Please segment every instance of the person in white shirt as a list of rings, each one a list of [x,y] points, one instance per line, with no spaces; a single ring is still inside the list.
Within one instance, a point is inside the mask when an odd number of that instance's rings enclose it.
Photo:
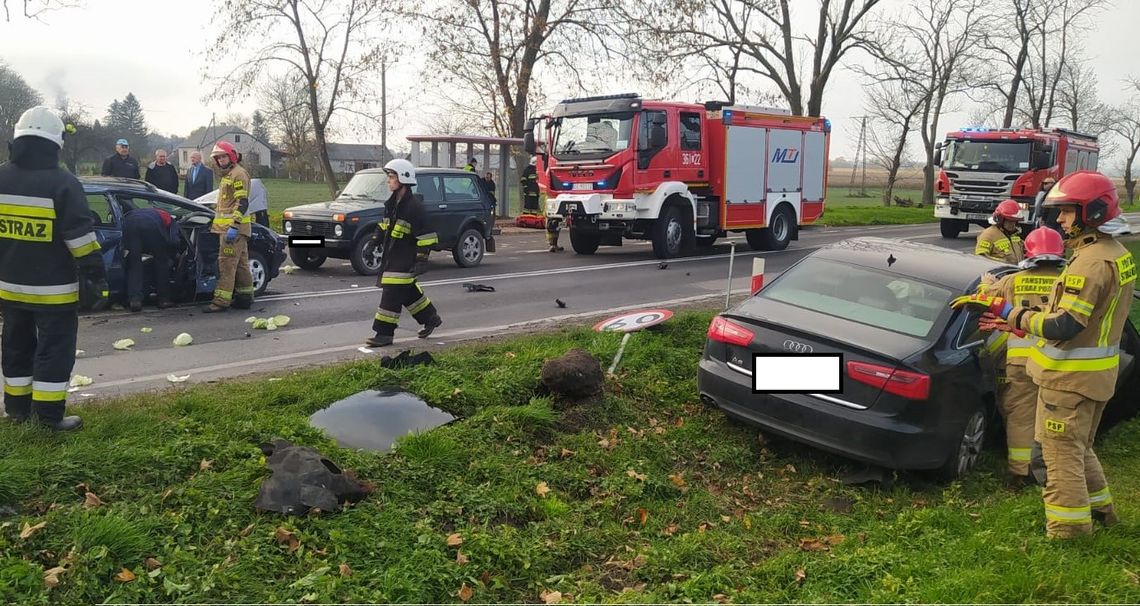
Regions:
[[[270,227],[268,216],[268,205],[267,192],[261,180],[259,179],[251,179],[251,194],[249,202],[249,212],[253,217],[255,222],[260,224],[266,227]]]

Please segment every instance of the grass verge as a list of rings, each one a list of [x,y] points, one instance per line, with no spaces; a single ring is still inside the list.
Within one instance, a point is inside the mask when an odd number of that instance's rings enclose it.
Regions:
[[[0,522],[0,600],[24,604],[116,602],[534,602],[555,592],[572,601],[658,602],[728,600],[736,602],[1140,602],[1140,533],[1135,505],[1140,494],[1140,421],[1126,422],[1109,435],[1100,449],[1124,524],[1069,543],[1046,542],[1038,491],[1011,493],[1000,488],[1001,452],[987,452],[981,469],[959,482],[943,486],[915,479],[886,490],[856,489],[837,482],[846,461],[780,440],[758,441],[756,433],[697,403],[694,370],[712,312],[681,313],[662,327],[635,335],[603,399],[565,410],[537,394],[542,361],[578,345],[607,363],[616,352],[621,336],[574,329],[441,353],[433,366],[391,371],[363,362],[296,373],[277,381],[200,386],[172,394],[138,396],[84,410],[86,428],[74,435],[56,435],[28,426],[0,424],[0,499],[21,512]],[[254,513],[252,503],[265,470],[257,444],[275,435],[317,448],[377,485],[375,494],[339,515],[292,518]],[[360,390],[398,384],[464,419],[403,441],[389,456],[340,449],[306,423],[310,413]]]

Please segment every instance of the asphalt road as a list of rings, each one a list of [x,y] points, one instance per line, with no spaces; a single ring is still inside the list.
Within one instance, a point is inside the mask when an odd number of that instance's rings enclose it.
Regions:
[[[427,341],[416,339],[417,325],[405,312],[393,346],[367,353],[359,350],[371,332],[371,320],[380,297],[374,278],[356,275],[346,261],[330,259],[317,271],[300,270],[279,276],[251,310],[205,315],[194,305],[166,310],[147,308],[142,313],[108,312],[80,317],[79,349],[85,352],[77,361],[74,373],[94,378],[94,384],[80,388],[68,398],[74,403],[140,391],[170,388],[167,375],[190,376],[186,383],[217,381],[253,373],[278,373],[290,369],[367,356],[375,358],[416,346],[435,346],[535,329],[544,325],[578,323],[625,310],[723,302],[727,284],[730,241],[737,241],[732,286],[738,300],[748,292],[753,257],[764,257],[769,279],[814,249],[850,237],[869,235],[914,241],[970,251],[978,227],[956,240],[942,240],[935,225],[809,228],[783,252],[752,252],[739,234],[686,258],[670,260],[662,270],[648,243],[628,242],[622,247],[603,247],[593,256],[576,256],[565,241],[566,252],[548,253],[541,232],[502,235],[497,250],[475,269],[457,268],[448,253],[433,253],[427,272],[420,277],[423,288],[440,310],[444,323]],[[292,323],[276,331],[254,330],[244,320],[251,315],[264,317],[288,314]],[[193,335],[194,345],[175,348],[171,342],[181,331]],[[494,286],[495,292],[469,292],[461,285],[467,281]],[[128,351],[113,350],[112,343],[129,337],[137,343]],[[554,299],[561,299],[567,306],[559,309]]]

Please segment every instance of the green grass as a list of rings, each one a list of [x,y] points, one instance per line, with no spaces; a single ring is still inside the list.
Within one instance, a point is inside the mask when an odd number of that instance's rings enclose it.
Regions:
[[[1140,419],[1116,428],[1099,449],[1124,523],[1067,544],[1044,540],[1041,498],[1036,490],[1014,493],[1001,489],[1002,454],[988,450],[978,472],[946,486],[916,478],[886,491],[845,487],[837,481],[846,461],[781,440],[758,441],[755,433],[697,402],[694,371],[712,313],[682,313],[663,326],[634,335],[603,399],[571,407],[538,394],[541,363],[577,345],[609,364],[622,336],[577,329],[445,351],[432,366],[395,371],[379,369],[374,361],[296,372],[274,382],[229,382],[167,394],[141,395],[84,409],[85,429],[59,436],[34,427],[0,424],[0,498],[21,512],[0,522],[0,601],[25,604],[119,602],[455,602],[464,584],[473,591],[472,602],[535,602],[544,591],[559,591],[579,602],[708,602],[720,593],[735,602],[1140,602],[1140,457]],[[341,514],[295,518],[255,514],[252,503],[266,471],[257,443],[276,436],[315,447],[376,485],[376,493]],[[342,450],[306,423],[311,413],[358,390],[400,385],[463,420],[401,441],[389,455]],[[292,553],[274,538],[278,527],[296,535],[301,547]],[[55,566],[67,567],[55,589],[44,587],[43,572]],[[85,491],[96,493],[105,505],[85,509]],[[848,514],[823,505],[828,500],[849,503]],[[136,576],[130,583],[114,580],[124,566]],[[25,540],[21,528],[47,523]],[[453,532],[464,539],[458,548],[446,545]],[[535,491],[541,481],[551,490],[544,498]]]
[[[1126,247],[1130,250],[1134,257],[1140,259],[1140,238],[1130,239],[1124,242]],[[1134,300],[1129,317],[1132,322],[1140,327],[1140,304],[1136,304]]]

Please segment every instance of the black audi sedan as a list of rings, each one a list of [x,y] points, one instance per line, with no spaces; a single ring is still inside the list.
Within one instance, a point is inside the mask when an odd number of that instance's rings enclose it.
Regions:
[[[698,386],[701,399],[730,415],[787,438],[866,463],[897,470],[937,470],[944,478],[956,478],[973,468],[987,436],[1001,423],[995,404],[996,379],[986,334],[977,329],[978,312],[950,309],[952,298],[975,292],[984,271],[1000,275],[1017,269],[963,252],[902,241],[867,237],[846,240],[813,252],[766,285],[759,293],[713,319],[699,367]],[[767,356],[825,356],[838,354],[839,389],[812,388],[794,392],[757,391],[758,379],[754,359],[765,360]],[[1115,398],[1108,406],[1101,428],[1140,409],[1140,376],[1134,362],[1140,342],[1135,326],[1129,323],[1122,339],[1121,370]]]

